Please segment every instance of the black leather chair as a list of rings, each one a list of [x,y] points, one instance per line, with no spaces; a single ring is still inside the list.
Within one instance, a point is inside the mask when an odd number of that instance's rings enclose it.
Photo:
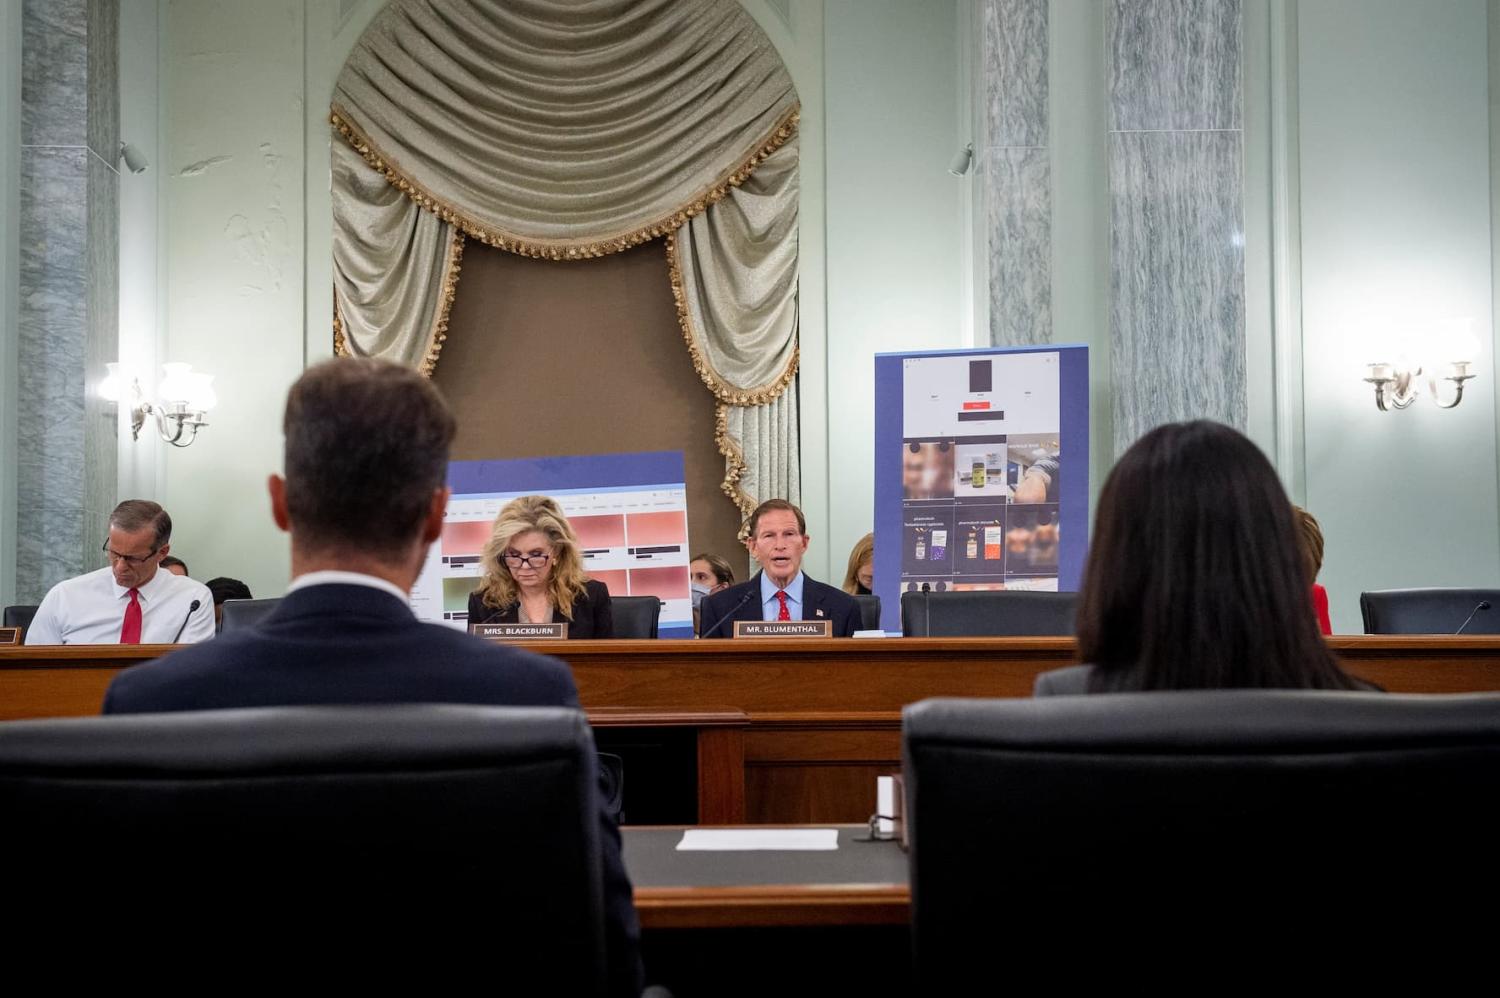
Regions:
[[[904,711],[903,753],[913,895],[913,936],[917,976],[924,994],[961,994],[964,977],[993,972],[998,945],[1018,964],[1062,972],[1049,958],[1071,950],[1074,962],[1097,951],[1166,946],[1172,961],[1192,958],[1201,932],[1239,954],[1221,966],[1251,966],[1309,945],[1334,960],[1340,938],[1367,938],[1372,925],[1393,938],[1475,898],[1492,898],[1500,884],[1493,843],[1500,809],[1500,695],[1430,696],[1244,690],[1098,695],[1026,700],[927,700]]]
[[[1359,598],[1365,634],[1454,634],[1462,625],[1464,634],[1500,634],[1500,590],[1467,588],[1421,588],[1362,592]]]
[[[3,608],[3,621],[0,626],[9,627],[20,627],[23,631],[30,627],[38,609],[38,605],[10,605]]]
[[[662,602],[655,596],[612,596],[610,600],[615,638],[627,638],[656,639],[659,635],[659,622]]]
[[[903,592],[901,596],[903,635],[910,637],[1011,636],[1071,636],[1074,632],[1077,594],[1068,592],[990,591],[961,591],[957,592]]]
[[[456,928],[443,954],[469,966],[482,963],[498,993],[597,994],[603,991],[604,929],[595,748],[588,723],[580,710],[401,704],[381,707],[281,708],[0,723],[0,845],[11,858],[4,888],[7,902],[37,913],[61,906],[92,913],[79,939],[110,938],[138,928],[158,944],[196,931],[211,936],[213,959],[248,966],[289,946],[326,966],[368,973],[384,965],[383,948],[398,947],[405,958],[437,929]],[[190,947],[172,957],[167,973],[195,955]]]
[[[861,630],[880,630],[881,602],[879,596],[870,594],[868,595],[855,595],[854,598],[859,605],[861,618]]]
[[[256,626],[275,609],[280,602],[280,598],[262,598],[260,599],[241,599],[225,600],[221,605],[222,615],[219,628],[221,633],[233,630],[242,630]]]

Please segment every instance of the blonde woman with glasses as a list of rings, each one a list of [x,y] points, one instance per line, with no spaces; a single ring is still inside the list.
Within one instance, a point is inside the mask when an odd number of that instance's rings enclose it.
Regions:
[[[556,501],[547,496],[525,496],[507,503],[498,514],[482,553],[483,578],[479,589],[469,595],[469,623],[568,623],[568,638],[610,638],[614,637],[610,596],[605,584],[588,578],[583,568],[576,534]]]

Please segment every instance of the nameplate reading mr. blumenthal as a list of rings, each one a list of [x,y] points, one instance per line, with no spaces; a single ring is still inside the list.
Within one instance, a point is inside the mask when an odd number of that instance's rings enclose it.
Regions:
[[[566,622],[546,623],[521,623],[508,622],[474,624],[470,626],[470,634],[490,640],[508,641],[566,639],[568,626]]]
[[[735,621],[733,630],[734,638],[831,637],[831,620],[819,620],[787,621]]]

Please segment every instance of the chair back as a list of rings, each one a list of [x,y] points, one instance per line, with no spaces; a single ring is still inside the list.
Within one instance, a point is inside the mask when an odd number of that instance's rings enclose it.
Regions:
[[[1364,693],[1241,690],[1119,694],[1002,700],[929,700],[905,708],[903,746],[917,976],[924,994],[963,994],[954,985],[992,958],[997,943],[1028,961],[1053,948],[1093,948],[1135,942],[1192,952],[1185,937],[1201,929],[1220,946],[1241,947],[1247,964],[1291,940],[1330,939],[1335,933],[1402,932],[1470,899],[1492,897],[1500,879],[1492,848],[1500,804],[1500,695],[1401,696]]]
[[[3,608],[3,621],[0,626],[21,628],[23,632],[30,627],[40,605],[10,605]]]
[[[878,595],[869,594],[867,595],[855,595],[854,598],[859,605],[861,620],[861,630],[880,630],[881,601]]]
[[[903,592],[901,598],[903,634],[909,637],[1017,636],[1071,636],[1074,632],[1077,593],[1068,592],[992,591],[962,591],[958,592]]]
[[[1420,588],[1362,592],[1359,598],[1365,634],[1455,634],[1461,626],[1464,634],[1500,634],[1500,589],[1456,588]],[[1480,608],[1482,603],[1489,603],[1487,608]]]
[[[604,912],[595,747],[585,715],[573,709],[400,704],[396,706],[267,708],[0,723],[0,849],[25,860],[6,874],[6,903],[27,908],[63,897],[101,933],[118,933],[122,908],[130,924],[150,924],[157,938],[177,938],[173,925],[212,927],[217,959],[259,958],[280,935],[320,950],[323,934],[351,924],[378,926],[362,945],[372,949],[450,920],[473,929],[478,918],[498,991],[521,979],[546,981],[545,994],[599,994],[604,980]],[[301,919],[317,922],[318,941],[300,940],[286,922]]]
[[[615,638],[656,639],[659,635],[659,621],[662,604],[656,596],[612,596],[610,600]]]
[[[219,630],[222,633],[255,627],[275,610],[280,601],[279,597],[255,599],[237,599],[225,600],[221,605],[221,619]]]

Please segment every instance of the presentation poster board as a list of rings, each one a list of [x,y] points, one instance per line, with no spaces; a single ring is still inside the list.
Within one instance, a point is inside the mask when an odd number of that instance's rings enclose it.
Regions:
[[[883,630],[900,631],[899,596],[904,591],[1002,590],[1077,591],[1086,554],[1088,485],[1088,361],[1086,345],[1053,346],[876,355],[875,592],[881,597]]]
[[[432,548],[411,597],[418,618],[466,629],[468,598],[483,574],[479,557],[496,515],[506,502],[521,495],[544,494],[557,500],[578,535],[586,573],[607,585],[612,596],[654,596],[661,600],[660,637],[692,637],[692,625],[684,459],[681,451],[486,461],[456,461],[449,464],[448,483],[452,491],[442,537]]]

